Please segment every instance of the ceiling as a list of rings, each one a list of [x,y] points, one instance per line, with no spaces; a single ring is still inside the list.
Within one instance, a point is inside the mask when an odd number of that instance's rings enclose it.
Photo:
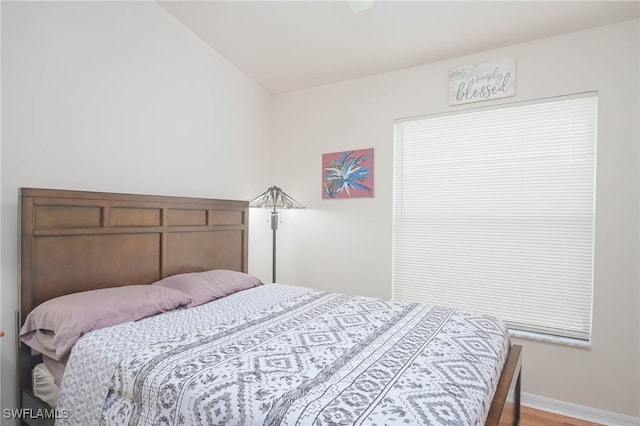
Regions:
[[[639,18],[640,2],[636,1],[407,1],[380,0],[363,2],[335,1],[221,1],[157,0],[160,5],[241,71],[269,92],[275,94],[392,71],[569,32]],[[366,6],[371,5],[367,10],[353,12],[352,5]]]

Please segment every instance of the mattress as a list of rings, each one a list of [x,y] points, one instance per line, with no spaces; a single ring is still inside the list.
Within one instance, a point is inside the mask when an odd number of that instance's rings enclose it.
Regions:
[[[39,363],[33,369],[32,374],[33,392],[35,396],[39,398],[51,407],[56,408],[60,389],[55,382],[53,373],[48,369],[44,363]]]
[[[71,416],[57,421],[60,425],[113,424],[272,424],[276,425],[337,424],[441,424],[474,425],[484,424],[510,345],[507,329],[501,321],[491,317],[438,306],[429,306],[347,295],[278,284],[269,284],[237,293],[198,307],[178,310],[88,333],[76,342],[66,367],[58,408],[68,410]]]

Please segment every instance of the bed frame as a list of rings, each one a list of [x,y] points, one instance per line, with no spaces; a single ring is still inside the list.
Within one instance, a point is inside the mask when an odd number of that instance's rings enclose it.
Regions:
[[[174,274],[215,269],[226,269],[247,272],[248,234],[248,202],[242,201],[45,189],[22,188],[20,192],[21,248],[21,278],[20,325],[24,322],[29,312],[42,302],[68,293],[115,286],[150,283]],[[520,413],[520,387],[521,347],[514,345],[504,369],[488,416],[487,425],[518,425]],[[41,409],[51,408],[32,394],[31,370],[41,360],[25,345],[19,344],[18,356],[19,384],[22,408]],[[25,424],[48,424],[42,418]]]

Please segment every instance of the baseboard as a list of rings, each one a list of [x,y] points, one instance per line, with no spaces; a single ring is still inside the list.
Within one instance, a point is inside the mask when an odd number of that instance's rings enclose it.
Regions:
[[[522,392],[521,397],[521,404],[526,406],[566,416],[584,420],[609,426],[640,426],[640,418],[625,415],[571,403],[531,394]]]

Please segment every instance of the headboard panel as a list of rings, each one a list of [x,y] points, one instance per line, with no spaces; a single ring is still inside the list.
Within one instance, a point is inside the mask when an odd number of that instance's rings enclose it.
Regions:
[[[65,294],[86,290],[132,284],[147,284],[173,274],[214,269],[228,269],[247,272],[248,221],[248,202],[225,200],[43,189],[22,188],[20,192],[21,212],[21,321],[23,322],[30,311],[44,301]]]

